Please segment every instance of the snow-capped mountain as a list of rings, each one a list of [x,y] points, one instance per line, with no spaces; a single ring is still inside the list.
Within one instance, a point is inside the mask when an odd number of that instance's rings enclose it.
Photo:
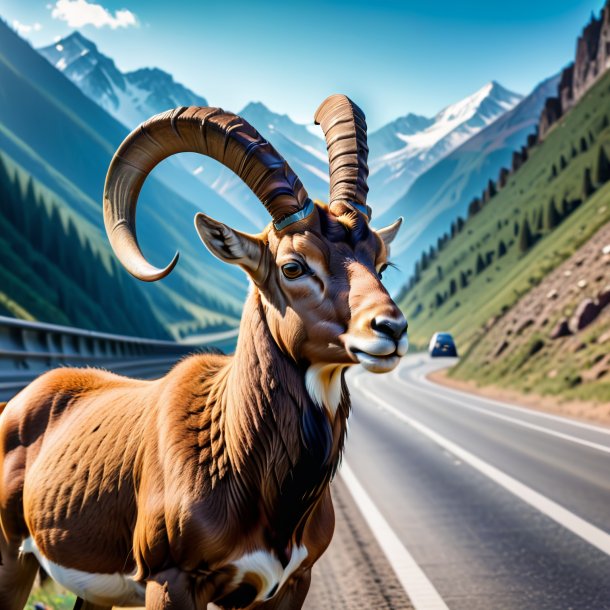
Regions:
[[[173,80],[172,76],[158,69],[143,68],[132,72],[122,73],[111,58],[100,52],[95,44],[77,31],[50,46],[39,49],[40,53],[75,84],[91,99],[96,102],[115,118],[131,129],[153,115],[178,106],[198,105],[208,106],[206,99]],[[286,115],[274,113],[260,102],[252,102],[241,110],[240,114],[260,131],[286,159],[303,182],[311,197],[326,200],[328,196],[328,164],[324,140],[309,131],[310,126],[295,123]],[[252,192],[230,170],[197,155],[182,155],[172,164],[183,166],[191,175],[188,181],[192,183],[193,178],[212,188],[235,208],[252,225],[261,228],[269,220]],[[195,194],[190,192],[182,194],[192,200]]]
[[[302,181],[310,197],[327,201],[329,184],[327,154],[324,140],[312,134],[306,125],[296,124],[288,116],[275,113],[260,102],[252,102],[242,109],[238,114],[252,124],[283,156]],[[254,197],[246,185],[233,173],[219,164],[207,164],[203,159],[201,162],[202,176],[206,183],[225,198],[233,203],[254,202]]]
[[[51,45],[38,50],[44,57],[73,82],[91,99],[95,101],[114,117],[131,130],[144,120],[157,113],[180,105],[207,105],[207,100],[175,81],[171,75],[156,68],[145,68],[130,72],[122,73],[116,66],[113,60],[100,52],[95,44],[78,32],[73,33]]]
[[[522,97],[507,90],[493,81],[472,95],[442,110],[432,118],[408,113],[369,135],[370,198],[377,218],[405,194],[420,175],[517,104]],[[155,114],[177,106],[190,105],[208,105],[205,98],[173,80],[172,76],[158,69],[146,68],[124,73],[119,70],[112,59],[100,52],[95,44],[77,31],[38,52],[71,80],[89,97],[130,129]],[[328,198],[328,162],[324,140],[312,132],[319,127],[295,123],[286,115],[273,112],[261,102],[252,102],[238,113],[260,131],[286,159],[301,179],[311,198],[324,200]],[[266,223],[267,217],[248,188],[225,167],[196,155],[181,155],[173,164],[183,166],[191,176],[178,188],[187,199],[198,200],[192,183],[202,182],[223,197],[250,224],[261,227]]]
[[[369,184],[375,199],[376,208],[381,213],[406,192],[417,177],[437,162],[519,103],[523,96],[509,91],[493,80],[470,96],[445,108],[432,118],[409,114],[394,121],[369,136],[370,157],[370,173]]]
[[[385,213],[377,217],[377,222],[382,226],[391,222],[398,216],[404,216],[408,221],[392,245],[392,261],[404,271],[409,272],[423,251],[429,249],[458,216],[466,217],[468,205],[474,196],[480,196],[490,179],[496,180],[502,167],[510,167],[513,153],[525,143],[528,135],[535,132],[546,99],[556,94],[560,76],[556,75],[542,82],[516,106],[466,141],[417,177],[404,197],[395,202]],[[404,277],[396,273],[389,273],[384,278],[390,290],[397,290],[404,282]]]

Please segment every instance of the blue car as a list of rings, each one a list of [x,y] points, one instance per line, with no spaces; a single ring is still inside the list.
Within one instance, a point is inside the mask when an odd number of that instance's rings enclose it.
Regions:
[[[429,346],[429,355],[432,357],[457,357],[458,355],[454,340],[451,334],[446,332],[437,332],[431,338]]]

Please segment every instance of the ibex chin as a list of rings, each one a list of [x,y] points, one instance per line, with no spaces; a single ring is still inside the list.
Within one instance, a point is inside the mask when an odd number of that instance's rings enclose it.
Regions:
[[[202,610],[213,604],[220,608],[301,609],[309,587],[312,566],[329,544],[335,527],[329,485],[342,455],[350,404],[343,373],[354,363],[376,373],[391,371],[407,350],[406,320],[380,281],[387,263],[389,247],[402,221],[377,231],[369,226],[366,125],[362,111],[345,96],[333,95],[320,106],[315,117],[326,137],[330,163],[330,203],[312,203],[297,176],[271,145],[240,117],[216,108],[180,108],[152,117],[122,143],[109,168],[104,195],[105,224],[112,247],[123,265],[136,277],[150,282],[168,275],[177,260],[160,270],[147,263],[136,240],[135,216],[138,194],[147,175],[162,160],[178,152],[196,152],[212,157],[234,171],[251,189],[271,214],[272,222],[258,235],[244,234],[200,213],[194,223],[205,246],[222,261],[241,266],[253,284],[245,305],[235,355],[196,354],[180,362],[166,376],[154,381],[133,380],[101,370],[60,368],[42,375],[8,403],[0,417],[0,609],[22,610],[39,567],[80,598],[79,607],[98,610],[118,606],[146,606],[147,610]]]

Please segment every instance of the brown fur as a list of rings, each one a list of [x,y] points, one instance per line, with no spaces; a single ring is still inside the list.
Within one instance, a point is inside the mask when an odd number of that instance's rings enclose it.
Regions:
[[[203,610],[210,601],[225,609],[298,610],[303,604],[310,583],[311,567],[329,545],[335,525],[329,487],[343,450],[350,405],[344,374],[346,368],[359,362],[376,373],[391,370],[406,350],[406,322],[378,277],[387,262],[388,248],[401,222],[376,232],[369,227],[367,216],[336,196],[330,208],[318,203],[309,215],[279,231],[270,224],[261,235],[246,235],[200,213],[195,226],[208,249],[224,262],[241,265],[254,285],[244,308],[236,354],[232,357],[208,354],[189,357],[158,381],[138,381],[95,369],[59,369],[43,375],[8,403],[0,417],[0,552],[0,610],[21,610],[37,568],[36,560],[17,551],[23,540],[31,536],[43,557],[58,565],[84,572],[132,574],[146,586],[146,610]],[[123,237],[133,246],[126,255],[133,269],[148,280],[167,274],[173,265],[160,272],[138,259],[134,231],[119,221]],[[357,108],[339,101],[358,124],[342,154],[358,147],[357,157],[365,160],[363,116]],[[346,189],[350,178],[360,185],[350,196],[363,203],[366,170],[345,166],[337,188]],[[284,572],[292,557],[299,557],[303,546],[308,553],[279,589],[278,562]],[[276,571],[268,579],[280,590],[266,589],[263,582],[268,564]],[[261,563],[239,564],[254,553]],[[276,185],[281,193],[286,186],[281,179]],[[341,156],[331,154],[331,167]],[[82,608],[97,608],[87,601]]]
[[[64,566],[90,572],[130,572],[137,568],[139,578],[148,578],[166,567],[168,559],[211,592],[209,600],[223,597],[224,566],[251,548],[270,547],[283,557],[294,544],[307,543],[310,554],[300,573],[305,574],[330,541],[333,528],[327,486],[342,449],[348,406],[344,407],[335,426],[319,416],[319,410],[303,390],[299,367],[278,355],[277,348],[260,316],[260,303],[253,294],[235,358],[215,355],[194,356],[178,364],[164,379],[150,382],[131,380],[99,370],[58,369],[44,375],[11,401],[0,423],[3,477],[0,483],[0,514],[6,539],[18,541],[31,534],[45,557]],[[306,446],[301,422],[308,417],[314,430]],[[312,523],[311,516],[320,505],[325,507],[323,518]]]

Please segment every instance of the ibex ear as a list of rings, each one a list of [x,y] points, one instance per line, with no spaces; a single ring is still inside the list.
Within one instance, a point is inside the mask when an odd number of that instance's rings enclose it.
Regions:
[[[219,259],[225,262],[239,265],[253,277],[258,273],[262,257],[262,244],[258,238],[236,230],[202,213],[197,213],[195,217],[195,226],[200,237],[204,244],[211,253]]]
[[[382,240],[387,248],[388,248],[395,238],[403,222],[403,218],[399,217],[394,223],[388,226],[383,228],[376,231],[379,236]]]

